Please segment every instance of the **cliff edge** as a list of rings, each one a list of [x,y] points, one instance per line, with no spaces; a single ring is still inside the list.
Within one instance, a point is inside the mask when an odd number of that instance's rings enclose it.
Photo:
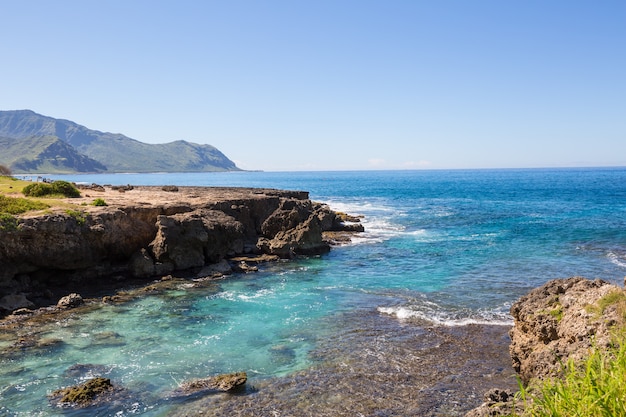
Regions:
[[[66,200],[67,205],[20,217],[13,228],[0,228],[0,316],[19,309],[56,303],[57,299],[78,287],[121,286],[131,279],[163,275],[176,271],[200,270],[205,266],[238,256],[270,255],[279,258],[290,258],[300,255],[313,255],[328,252],[330,245],[323,235],[326,231],[363,230],[345,222],[327,206],[310,200],[307,192],[241,188],[177,187],[173,186],[157,187],[104,187],[95,185],[81,190],[81,197]],[[92,205],[98,199],[100,206]]]

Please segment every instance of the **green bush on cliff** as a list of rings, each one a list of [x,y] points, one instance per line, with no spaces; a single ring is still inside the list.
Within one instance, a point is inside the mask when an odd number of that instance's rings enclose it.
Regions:
[[[12,231],[17,229],[18,224],[17,220],[13,215],[6,213],[0,213],[0,230],[5,230]]]
[[[38,201],[33,201],[28,199],[8,196],[0,195],[0,213],[4,213],[8,214],[13,215],[24,213],[31,210],[42,210],[50,207],[48,205]]]
[[[55,195],[60,195],[71,198],[80,197],[80,192],[74,185],[66,181],[55,181],[52,183],[41,183],[39,182],[28,185],[22,191],[25,196],[34,197],[39,197]]]

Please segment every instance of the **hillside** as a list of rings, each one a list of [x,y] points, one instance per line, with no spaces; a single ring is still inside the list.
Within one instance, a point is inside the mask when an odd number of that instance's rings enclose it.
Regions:
[[[163,144],[148,144],[123,135],[92,130],[71,121],[44,116],[28,110],[0,111],[0,148],[0,164],[8,165],[16,173],[85,172],[185,172],[234,171],[239,170],[234,163],[213,146],[192,143],[181,140]],[[60,142],[52,146],[57,138]]]
[[[12,171],[17,173],[24,172],[66,173],[71,172],[101,172],[106,171],[106,167],[101,163],[77,152],[75,148],[55,136],[32,136],[21,139],[0,137],[0,150],[1,148],[0,162],[4,165],[11,167]]]

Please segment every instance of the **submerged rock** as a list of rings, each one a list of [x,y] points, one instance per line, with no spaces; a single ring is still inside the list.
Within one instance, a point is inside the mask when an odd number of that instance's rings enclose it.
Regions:
[[[86,407],[94,404],[99,397],[114,390],[114,387],[109,378],[97,377],[78,385],[65,388],[54,391],[50,396],[51,400],[55,401],[60,406],[66,405],[82,407]]]
[[[234,390],[244,385],[247,381],[247,372],[238,372],[234,373],[223,374],[207,378],[194,380],[183,382],[179,388],[173,392],[172,396],[175,397],[186,396],[206,391],[220,391],[224,392]]]

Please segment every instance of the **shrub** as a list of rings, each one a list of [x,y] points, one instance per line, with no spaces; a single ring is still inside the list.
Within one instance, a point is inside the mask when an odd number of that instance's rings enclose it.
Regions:
[[[73,198],[80,197],[80,191],[73,184],[66,181],[56,181],[52,183],[53,194],[61,194],[67,197]]]
[[[76,220],[77,224],[81,225],[85,224],[86,220],[86,213],[82,212],[83,211],[69,209],[65,211],[67,215],[74,218]]]
[[[96,198],[92,203],[92,205],[97,206],[108,206],[104,199],[100,198]]]
[[[41,210],[45,209],[49,207],[49,205],[38,201],[33,201],[28,199],[11,197],[0,195],[0,213],[6,213],[12,215],[20,214],[32,210]]]
[[[10,231],[18,229],[17,228],[17,220],[13,215],[6,213],[0,213],[0,230],[6,230]]]
[[[56,181],[52,183],[34,183],[24,187],[23,191],[24,195],[31,197],[40,197],[58,194],[66,197],[73,198],[81,196],[79,190],[72,184],[66,181]]]

